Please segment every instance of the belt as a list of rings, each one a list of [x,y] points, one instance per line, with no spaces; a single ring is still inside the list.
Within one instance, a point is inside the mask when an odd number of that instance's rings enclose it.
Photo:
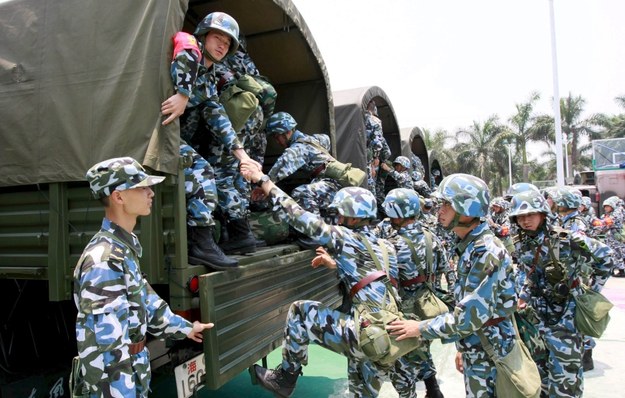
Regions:
[[[236,76],[233,72],[229,71],[225,73],[224,73],[217,83],[217,89],[220,93],[223,87],[231,78],[236,77]]]
[[[414,285],[423,283],[429,280],[428,279],[425,275],[419,275],[418,277],[410,279],[411,280],[401,281],[401,283],[400,283],[402,287],[408,287]],[[429,281],[431,282],[435,282],[435,277],[436,276],[432,275]]]
[[[376,271],[369,274],[363,278],[355,285],[354,285],[350,291],[350,298],[352,298],[363,288],[369,284],[381,278],[386,276],[386,271]]]
[[[145,336],[140,342],[134,343],[129,344],[129,352],[131,355],[135,355],[139,353],[144,349],[146,341],[146,340]]]
[[[500,318],[493,318],[484,323],[483,327],[487,327],[496,325],[508,318],[502,317],[498,317]]]
[[[323,164],[313,170],[312,173],[311,172],[313,178],[315,178],[319,175],[325,171],[326,166],[327,165]]]

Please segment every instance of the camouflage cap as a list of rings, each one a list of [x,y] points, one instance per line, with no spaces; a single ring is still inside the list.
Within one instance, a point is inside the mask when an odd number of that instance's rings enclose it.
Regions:
[[[410,161],[407,157],[403,156],[397,156],[393,162],[394,166],[395,164],[399,164],[402,166],[406,169],[410,169],[411,163],[410,165]]]
[[[266,126],[266,131],[267,135],[284,134],[288,133],[290,131],[294,130],[297,125],[297,123],[293,117],[289,113],[285,112],[277,112],[271,116],[267,121]]]
[[[484,181],[479,178],[472,175],[457,173],[445,177],[437,189],[436,196],[441,199],[450,203],[454,211],[460,215],[471,217],[483,217],[487,215],[490,201],[490,193],[488,187]]]
[[[142,165],[134,159],[129,157],[123,157],[119,158],[113,158],[97,163],[88,170],[86,177],[90,185],[91,191],[95,198],[101,198],[109,196],[114,190],[121,191],[141,187],[145,187],[157,184],[163,181],[165,177],[159,176],[148,175]]]
[[[388,193],[382,205],[383,208],[387,216],[393,218],[412,218],[418,216],[420,213],[420,199],[418,194],[412,189],[400,188],[395,188]]]
[[[511,201],[511,210],[509,214],[509,217],[512,222],[516,222],[517,215],[519,216],[537,213],[550,214],[550,208],[544,197],[539,191],[527,190],[528,191],[521,192],[514,195]]]
[[[557,189],[555,195],[553,199],[557,206],[566,208],[571,209],[576,209],[580,207],[582,203],[582,196],[580,191],[566,186],[562,186]]]
[[[374,195],[369,190],[358,187],[345,187],[338,191],[335,195],[332,202],[328,207],[331,209],[336,209],[341,216],[347,217],[367,219],[374,219],[377,215],[377,203]]]

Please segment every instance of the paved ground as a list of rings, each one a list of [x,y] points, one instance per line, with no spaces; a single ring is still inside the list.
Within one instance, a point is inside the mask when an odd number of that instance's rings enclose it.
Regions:
[[[610,278],[603,292],[615,305],[611,313],[611,321],[602,338],[598,339],[594,354],[595,369],[585,374],[585,398],[625,398],[625,386],[620,386],[620,381],[625,380],[625,362],[623,358],[625,351],[625,278]],[[316,346],[311,346],[310,351],[309,365],[304,368],[304,376],[299,379],[293,398],[342,398],[347,396],[346,363],[344,358]],[[442,345],[435,341],[432,347],[440,385],[446,398],[461,398],[465,396],[462,375],[456,371],[453,362],[456,347],[452,344]],[[243,373],[217,391],[201,390],[196,396],[204,398],[215,397],[224,398],[271,397],[273,396],[256,386],[252,386],[247,373]],[[175,397],[175,390],[172,378],[153,386],[153,397]],[[381,396],[385,398],[397,397],[397,394],[389,383],[385,383]],[[280,350],[275,350],[267,359],[271,367],[277,365],[281,359]],[[419,397],[425,396],[423,383],[418,384]]]

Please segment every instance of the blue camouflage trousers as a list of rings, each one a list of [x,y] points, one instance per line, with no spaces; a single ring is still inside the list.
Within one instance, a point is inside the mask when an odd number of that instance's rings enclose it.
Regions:
[[[336,193],[341,189],[341,185],[333,179],[324,178],[326,179],[314,179],[311,183],[298,186],[292,191],[291,196],[301,207],[308,211],[320,215],[320,209],[325,209],[330,205]]]
[[[495,387],[496,369],[495,365],[486,352],[481,349],[476,349],[462,353],[463,373],[466,397],[469,398],[478,398],[495,397]]]
[[[210,226],[214,225],[212,214],[215,208],[217,201],[217,193],[214,172],[210,164],[203,158],[189,145],[184,143],[180,145],[180,157],[184,168],[185,182],[185,191],[187,211],[187,225],[192,226]]]
[[[267,143],[267,137],[265,133],[261,128],[263,123],[263,114],[262,109],[259,105],[255,112],[250,117],[246,123],[239,137],[243,145],[245,150],[249,157],[261,164],[264,164],[264,159]]]
[[[563,311],[548,312],[539,316],[538,332],[540,340],[542,340],[545,351],[535,358],[542,381],[542,394],[549,397],[581,397],[583,392],[583,369],[582,365],[583,337],[577,330],[574,325],[575,301],[571,299],[564,307],[558,306]]]
[[[110,364],[105,367],[103,377],[92,384],[87,383],[88,393],[90,398],[110,397],[131,397],[144,398],[148,397],[151,374],[149,355],[147,349],[125,360],[120,362],[118,358],[119,352],[113,351],[106,351],[101,354],[105,363]]]
[[[282,348],[282,368],[291,372],[299,372],[302,366],[308,364],[308,344],[316,344],[348,358],[348,379],[350,396],[359,397],[377,397],[383,380],[391,375],[392,369],[379,367],[370,361],[359,347],[356,332],[356,326],[353,316],[327,307],[319,302],[302,300],[292,303],[289,309],[284,335],[285,339]],[[407,398],[416,398],[413,385],[412,394],[400,396]]]

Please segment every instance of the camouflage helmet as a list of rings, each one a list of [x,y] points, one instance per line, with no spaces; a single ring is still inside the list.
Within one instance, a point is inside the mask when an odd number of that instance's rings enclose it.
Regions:
[[[377,217],[377,203],[375,197],[369,190],[358,187],[346,187],[338,191],[335,195],[332,202],[328,207],[331,209],[336,209],[341,216],[365,219],[373,219]]]
[[[608,206],[612,207],[613,210],[616,210],[618,207],[620,203],[620,198],[617,196],[611,196],[604,200],[602,206]]]
[[[450,203],[451,206],[457,214],[475,218],[484,217],[488,214],[490,195],[488,187],[484,181],[477,177],[466,174],[458,173],[449,175],[442,180],[435,194],[439,198]]]
[[[393,218],[412,218],[418,216],[420,213],[420,199],[417,193],[413,189],[397,188],[389,191],[382,205],[383,208],[387,216]]]
[[[498,206],[502,208],[503,209],[507,209],[509,203],[502,197],[496,197],[491,200],[490,206]]]
[[[398,164],[399,164],[405,168],[406,169],[410,169],[411,165],[410,161],[407,157],[403,156],[397,156],[393,162],[393,165]]]
[[[518,193],[513,196],[511,203],[511,210],[509,214],[509,217],[512,222],[516,222],[516,217],[522,215],[537,213],[549,214],[551,212],[549,205],[543,195],[538,191],[529,190],[527,191]]]
[[[234,18],[227,14],[222,12],[212,12],[204,17],[204,18],[197,26],[194,34],[203,45],[203,40],[201,40],[210,30],[217,30],[224,33],[230,37],[231,42],[227,56],[234,54],[239,46],[239,27],[237,22]]]
[[[524,182],[519,182],[521,183],[516,183],[510,186],[505,196],[506,199],[509,200],[516,194],[530,190],[538,192],[540,192],[538,188],[534,185],[530,183]]]
[[[590,208],[592,207],[592,203],[591,198],[587,196],[583,196],[582,199],[582,205],[589,209]]]
[[[297,125],[297,123],[293,117],[289,113],[285,112],[278,112],[269,117],[266,124],[266,131],[267,135],[272,135],[285,134],[295,129]]]
[[[553,199],[556,205],[560,207],[571,209],[576,209],[580,207],[582,203],[582,198],[581,194],[578,190],[574,190],[569,187],[564,186],[558,188]]]
[[[86,174],[93,195],[96,199],[107,197],[115,190],[120,191],[136,188],[149,186],[157,184],[163,181],[166,177],[158,176],[148,175],[143,167],[134,158],[127,157],[109,159],[98,163],[91,167]]]

